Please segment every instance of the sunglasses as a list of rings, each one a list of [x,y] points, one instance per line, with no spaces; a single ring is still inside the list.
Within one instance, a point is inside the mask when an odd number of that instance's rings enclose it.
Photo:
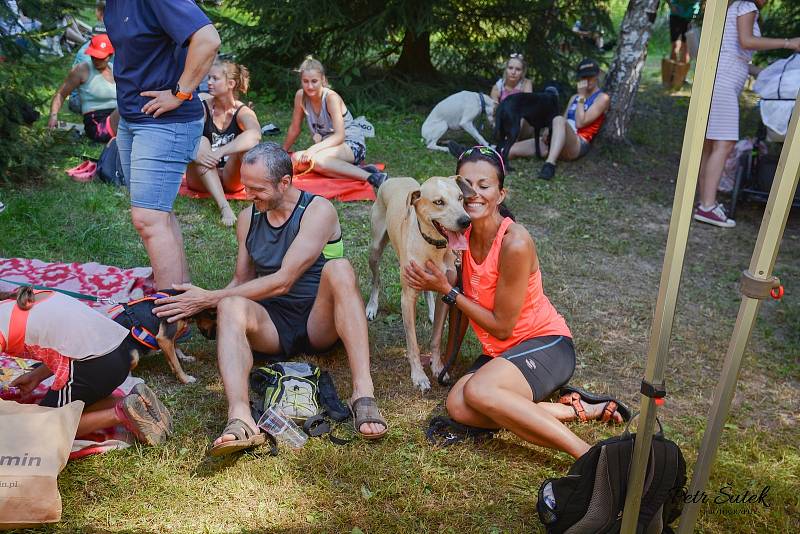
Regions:
[[[511,59],[517,59],[524,60],[524,58],[523,54],[519,53],[513,53],[508,57]]]
[[[490,147],[483,145],[476,145],[464,151],[459,158],[459,161],[476,151],[483,155],[490,157],[499,163],[502,171],[503,176],[505,178],[506,172],[503,159],[501,155],[495,150]]]

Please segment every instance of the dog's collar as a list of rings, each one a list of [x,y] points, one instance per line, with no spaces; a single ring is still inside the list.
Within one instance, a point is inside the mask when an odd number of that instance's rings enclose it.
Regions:
[[[438,249],[446,248],[448,243],[447,239],[436,239],[429,236],[422,230],[420,223],[418,218],[418,226],[420,233],[425,241],[434,246]]]

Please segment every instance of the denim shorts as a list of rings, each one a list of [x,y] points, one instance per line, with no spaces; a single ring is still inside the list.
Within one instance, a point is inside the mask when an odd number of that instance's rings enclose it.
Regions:
[[[171,213],[187,164],[196,157],[203,128],[204,119],[183,123],[130,123],[123,118],[120,121],[117,134],[117,142],[122,170],[129,184],[131,206],[169,212]]]

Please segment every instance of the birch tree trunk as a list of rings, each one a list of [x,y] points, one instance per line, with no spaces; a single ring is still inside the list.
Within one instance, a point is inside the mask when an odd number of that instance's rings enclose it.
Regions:
[[[605,89],[611,99],[609,111],[601,135],[602,140],[617,142],[625,140],[633,111],[634,103],[647,53],[647,46],[651,33],[652,26],[659,4],[659,0],[630,0],[620,29],[619,40],[611,66],[605,82]]]

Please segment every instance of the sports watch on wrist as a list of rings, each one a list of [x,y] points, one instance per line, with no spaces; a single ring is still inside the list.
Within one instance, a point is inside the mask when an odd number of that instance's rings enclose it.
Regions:
[[[576,103],[585,103],[586,100],[584,96],[578,96],[576,99]]]
[[[178,98],[179,100],[186,101],[192,100],[193,96],[192,92],[182,92],[179,84],[176,84],[175,88],[172,90],[172,94]]]
[[[446,295],[442,296],[441,300],[446,304],[450,305],[454,305],[456,302],[456,298],[458,295],[462,295],[461,290],[457,287],[454,286]]]

